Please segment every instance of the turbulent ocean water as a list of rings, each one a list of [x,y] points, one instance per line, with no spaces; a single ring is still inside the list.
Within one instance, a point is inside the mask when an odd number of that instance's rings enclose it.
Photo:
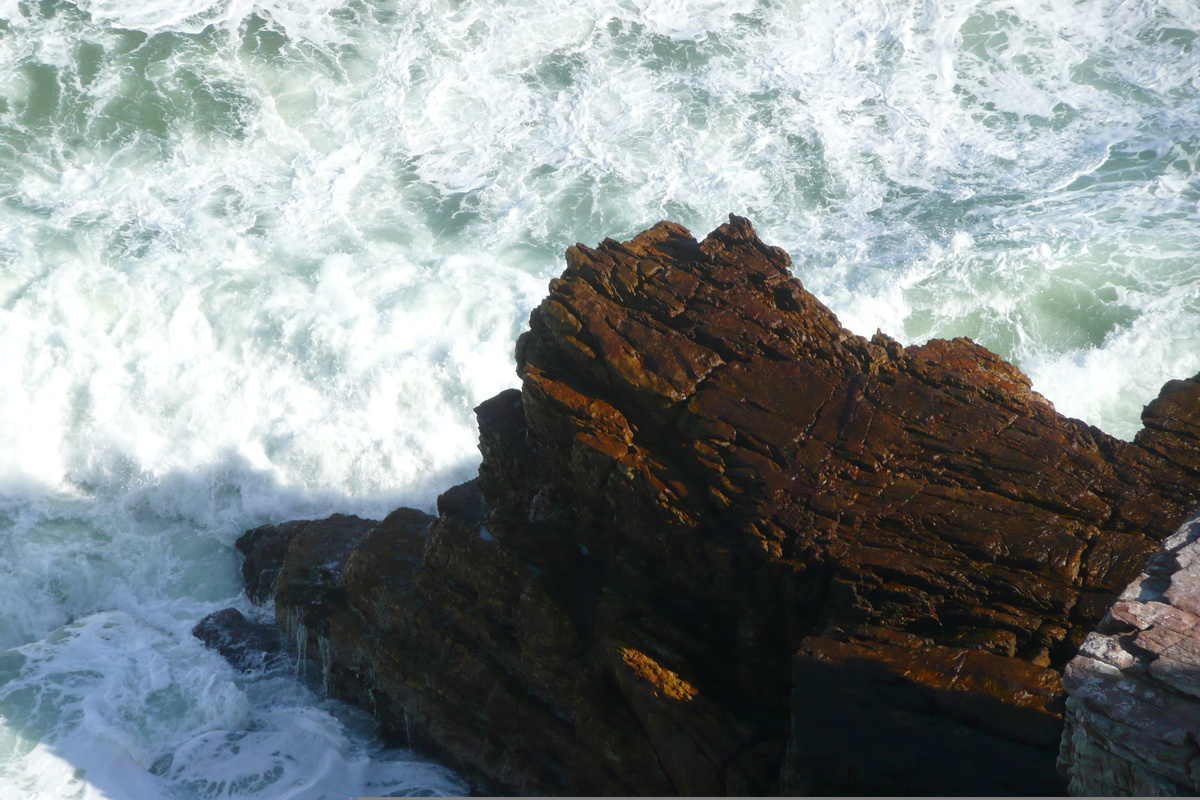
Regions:
[[[233,541],[249,526],[340,511],[378,517],[400,503],[430,509],[438,492],[472,475],[478,462],[472,406],[515,382],[512,346],[570,244],[627,237],[666,217],[703,235],[733,212],[751,217],[764,239],[792,253],[795,274],[859,334],[880,329],[905,343],[967,335],[1020,365],[1058,409],[1128,439],[1163,381],[1200,372],[1200,7],[1192,0],[571,0],[351,0],[0,0],[0,798],[306,798],[462,792],[454,774],[374,739],[370,718],[325,698],[320,686],[287,669],[241,675],[188,634],[201,616],[231,604],[245,610]]]

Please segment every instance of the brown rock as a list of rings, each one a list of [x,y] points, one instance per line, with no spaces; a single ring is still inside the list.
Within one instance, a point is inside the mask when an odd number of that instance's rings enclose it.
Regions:
[[[331,687],[369,704],[400,733],[446,756],[487,790],[535,794],[756,794],[775,791],[1047,794],[1064,788],[1053,772],[1062,701],[1058,672],[1157,546],[1200,499],[1199,382],[1168,384],[1135,444],[1122,442],[1055,412],[1016,368],[964,338],[904,348],[884,335],[856,337],[790,275],[787,254],[761,243],[746,220],[733,217],[701,243],[679,226],[663,222],[628,242],[576,247],[516,346],[522,389],[504,392],[477,408],[483,461],[478,480],[445,494],[429,532],[410,510],[351,541],[341,534],[321,563],[338,572],[336,591],[305,553],[320,547],[291,545],[285,563],[247,576],[256,593],[278,569],[276,603],[282,619],[302,620],[322,637]]]
[[[1021,660],[968,649],[927,646],[916,649],[874,642],[848,643],[810,637],[803,642],[794,662],[794,684],[806,690],[794,692],[793,720],[804,722],[794,727],[784,769],[784,791],[790,794],[935,795],[1016,795],[1061,793],[1061,782],[1045,749],[1057,748],[1061,734],[1062,691],[1060,673]],[[847,733],[853,736],[855,746],[847,747]],[[846,731],[831,737],[829,731]]]
[[[261,526],[242,535],[235,544],[244,557],[242,571],[248,598],[255,603],[262,603],[276,595],[278,578],[295,540],[299,537],[303,543],[297,547],[298,558],[287,566],[291,570],[318,569],[328,558],[323,557],[349,548],[366,531],[377,523],[351,515],[336,514],[322,521],[306,520]],[[326,569],[324,574],[302,572],[292,576],[296,589],[310,578],[314,588],[336,582],[337,575]],[[322,552],[318,554],[301,555],[304,551],[315,547]]]

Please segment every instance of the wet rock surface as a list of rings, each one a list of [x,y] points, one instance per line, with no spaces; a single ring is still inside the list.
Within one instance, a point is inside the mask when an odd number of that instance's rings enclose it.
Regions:
[[[1146,411],[1147,429],[1131,444],[1056,413],[1016,368],[964,338],[904,348],[884,335],[856,337],[790,275],[786,253],[761,243],[746,220],[733,218],[700,243],[679,226],[663,222],[628,242],[576,247],[516,346],[521,386],[477,407],[483,461],[477,479],[442,495],[437,519],[402,508],[380,523],[298,523],[257,529],[241,541],[250,597],[274,595],[279,620],[307,633],[307,655],[322,659],[331,689],[367,705],[398,736],[449,759],[484,791],[526,794],[758,794],[776,792],[919,794],[1048,794],[1066,789],[1054,767],[1062,721],[1061,670],[1147,558],[1200,500],[1200,383],[1174,381]]]
[[[208,647],[214,649],[239,670],[264,669],[278,663],[284,656],[284,649],[279,630],[274,624],[249,620],[236,608],[227,608],[204,617],[192,630],[192,634]]]
[[[1071,794],[1094,796],[1195,796],[1200,793],[1200,517],[1191,519],[1152,556],[1145,571],[1127,587],[1066,668],[1064,684],[1068,694],[1065,732],[1060,757],[1060,769],[1069,778]]]

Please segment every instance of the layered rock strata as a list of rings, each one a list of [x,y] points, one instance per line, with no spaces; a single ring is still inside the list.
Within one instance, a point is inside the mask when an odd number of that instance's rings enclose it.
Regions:
[[[662,222],[629,242],[568,249],[567,265],[516,345],[521,389],[504,392],[477,407],[483,460],[478,478],[441,496],[436,519],[406,508],[375,524],[339,519],[251,531],[242,541],[251,592],[273,591],[278,615],[321,658],[332,690],[359,699],[402,736],[443,755],[486,790],[533,794],[1050,794],[1065,788],[1054,768],[1062,722],[1061,669],[1148,557],[1200,500],[1199,384],[1171,383],[1146,412],[1147,427],[1132,444],[1056,413],[1018,369],[964,338],[904,348],[886,336],[856,337],[790,274],[787,254],[761,242],[745,219],[733,218],[699,243],[681,226]]]
[[[1130,584],[1065,669],[1064,684],[1068,694],[1065,729],[1059,767],[1070,780],[1070,794],[1093,796],[1200,796],[1200,517],[1195,517],[1165,541],[1141,575]]]

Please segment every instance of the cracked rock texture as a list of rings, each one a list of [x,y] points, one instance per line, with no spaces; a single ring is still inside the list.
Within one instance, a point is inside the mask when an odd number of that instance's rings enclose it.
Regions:
[[[1063,683],[1068,694],[1065,729],[1060,756],[1060,769],[1069,780],[1070,794],[1117,796],[1195,796],[1200,794],[1200,517],[1194,517],[1168,539],[1104,617],[1097,631],[1088,636],[1076,657],[1066,667]]]
[[[515,348],[522,389],[506,391],[477,407],[483,460],[478,478],[441,496],[436,519],[404,508],[377,524],[344,518],[260,529],[243,539],[248,584],[258,597],[273,590],[279,618],[323,660],[329,687],[366,704],[396,733],[448,759],[485,791],[527,794],[1051,794],[1066,790],[1054,766],[1062,727],[1062,668],[1150,555],[1200,501],[1200,383],[1171,382],[1145,413],[1146,427],[1133,444],[1058,414],[1018,369],[964,338],[904,348],[886,336],[856,337],[790,274],[787,254],[760,241],[747,220],[733,217],[700,243],[680,226],[662,222],[628,242],[576,247]]]

